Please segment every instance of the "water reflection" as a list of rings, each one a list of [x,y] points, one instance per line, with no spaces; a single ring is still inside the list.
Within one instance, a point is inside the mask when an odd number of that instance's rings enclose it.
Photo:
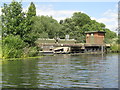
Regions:
[[[2,77],[3,84],[3,88],[47,88],[62,88],[81,87],[85,87],[96,88],[94,87],[117,88],[118,86],[117,80],[118,74],[118,63],[118,55],[114,54],[108,54],[103,57],[100,55],[63,55],[47,56],[42,58],[25,60],[8,61],[4,61],[3,64],[3,79]]]

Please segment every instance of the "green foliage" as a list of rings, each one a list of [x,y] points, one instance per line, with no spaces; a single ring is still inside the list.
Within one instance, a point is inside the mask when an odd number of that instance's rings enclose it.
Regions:
[[[40,38],[53,38],[57,36],[60,29],[60,25],[59,24],[56,20],[51,17],[47,16],[37,16],[33,18],[34,22],[32,30],[33,29],[34,30],[36,34],[34,34]]]
[[[1,19],[1,15],[0,17],[0,58],[2,58],[2,26],[1,23],[2,25]]]
[[[11,3],[7,5],[8,4],[4,4],[2,11],[2,29],[3,45],[3,57],[8,58],[14,58],[23,57],[24,52],[24,48],[26,48],[26,45],[29,49],[29,53],[27,54],[31,54],[26,56],[31,56],[35,55],[34,53],[38,53],[37,52],[32,46],[35,46],[35,43],[34,43],[36,40],[37,39],[36,34],[34,30],[32,30],[33,19],[32,19],[36,14],[36,10],[35,6],[32,1],[28,10],[27,14],[26,15],[23,11],[22,13],[22,6],[21,2],[13,1]],[[33,54],[33,49],[34,51],[34,52]]]
[[[33,3],[32,1],[31,3],[27,13],[27,18],[25,14],[25,13],[22,12],[22,4],[20,2],[12,1],[9,5],[5,4],[4,5],[3,9],[2,10],[2,22],[3,22],[2,26],[3,34],[2,33],[3,37],[11,34],[14,35],[20,35],[21,38],[27,43],[31,45],[33,45],[35,40],[36,40],[35,36],[33,35],[34,33],[32,35],[32,26],[33,22],[32,17],[36,15],[36,8],[34,4]]]
[[[109,30],[110,29],[105,29],[106,32],[105,37],[105,43],[113,43],[113,39],[117,37],[117,34],[116,33]]]
[[[30,57],[37,56],[38,55],[38,51],[37,47],[25,47],[23,50],[23,57]]]
[[[32,25],[34,22],[33,18],[36,16],[36,8],[33,2],[31,2],[30,6],[29,6],[27,14],[26,13],[27,17],[25,18],[26,22],[25,23],[27,28],[24,30],[25,32],[24,31],[25,35],[24,33],[22,39],[31,46],[35,46],[35,42],[37,38],[36,34],[34,30],[33,28],[32,30]]]
[[[79,12],[75,12],[71,18],[67,18],[64,20],[60,20],[61,28],[61,30],[59,32],[59,37],[61,38],[65,38],[65,35],[68,34],[71,36],[69,37],[77,40],[77,42],[84,43],[85,43],[85,32],[88,31],[106,31],[106,35],[105,40],[106,43],[110,43],[110,40],[116,37],[116,33],[113,32],[108,29],[104,29],[105,27],[106,26],[102,23],[100,23],[94,20],[91,20],[89,16],[84,13]]]
[[[118,38],[117,43],[120,44],[120,34],[118,34]]]
[[[111,47],[111,52],[119,52],[119,49],[118,49],[120,46],[119,44],[112,44]]]
[[[9,34],[16,35],[22,35],[24,33],[23,28],[25,24],[24,23],[24,17],[25,19],[24,14],[22,11],[22,6],[20,2],[12,1],[9,5],[5,4],[4,5],[3,9],[2,10],[2,33],[3,37],[9,35]]]
[[[105,25],[100,23],[99,23],[94,20],[91,20],[89,16],[84,13],[79,12],[75,12],[71,18],[66,18],[63,22],[62,20],[60,21],[61,27],[61,31],[59,33],[60,37],[64,38],[66,37],[63,37],[63,35],[66,36],[64,35],[68,34],[71,36],[69,37],[77,40],[77,42],[85,43],[85,31],[93,31],[98,30],[99,31],[103,29],[101,28]]]
[[[72,17],[71,17],[73,22],[75,22],[75,25],[78,26],[82,27],[83,26],[86,24],[89,24],[90,22],[90,17],[84,13],[79,12],[75,12]]]
[[[0,38],[0,58],[2,58],[2,40]]]
[[[3,57],[6,58],[18,58],[23,56],[23,49],[26,45],[22,39],[21,40],[20,36],[8,35],[10,36],[8,36],[3,39],[3,44],[2,42],[3,48],[2,46],[3,50]]]
[[[27,16],[27,17],[31,17],[30,18],[34,16],[36,16],[36,8],[33,2],[32,1],[28,9]]]
[[[108,29],[102,29],[106,27],[105,26],[103,23],[100,23],[94,20],[91,20],[89,16],[87,14],[79,12],[75,12],[71,18],[67,18],[64,20],[60,20],[59,24],[54,18],[47,16],[36,16],[36,8],[33,2],[32,1],[28,9],[28,10],[27,14],[22,11],[22,6],[21,2],[18,2],[13,0],[10,4],[4,4],[3,8],[2,9],[2,25],[0,21],[0,26],[2,26],[2,30],[3,46],[3,57],[8,58],[14,58],[21,57],[34,56],[38,54],[38,47],[36,47],[35,41],[39,38],[50,38],[50,39],[59,37],[63,39],[66,37],[64,36],[70,34],[70,39],[75,39],[80,43],[85,43],[85,32],[88,31],[106,31],[105,41],[106,43],[110,43],[114,42],[112,40],[116,41],[117,40],[113,39],[117,37],[116,33],[113,32]],[[0,32],[1,34],[1,30],[0,28]],[[117,42],[119,43],[119,39]],[[113,48],[115,49],[114,46]]]

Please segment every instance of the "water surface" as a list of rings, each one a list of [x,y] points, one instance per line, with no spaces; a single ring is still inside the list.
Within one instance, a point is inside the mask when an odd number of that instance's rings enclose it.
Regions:
[[[3,82],[2,88],[68,88],[81,87],[96,88],[100,87],[109,88],[117,88],[118,86],[118,55],[116,54],[108,54],[106,55],[64,55],[46,56],[42,58],[32,59],[19,60],[7,61],[3,61],[2,68],[2,84]]]

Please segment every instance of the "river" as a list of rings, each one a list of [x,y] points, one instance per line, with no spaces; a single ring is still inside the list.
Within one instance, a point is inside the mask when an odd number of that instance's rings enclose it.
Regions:
[[[2,88],[70,88],[79,87],[98,88],[117,88],[118,86],[118,54],[114,54],[98,55],[64,55],[66,54],[62,55],[46,56],[45,57],[34,59],[15,60],[9,61],[3,61],[2,64]]]

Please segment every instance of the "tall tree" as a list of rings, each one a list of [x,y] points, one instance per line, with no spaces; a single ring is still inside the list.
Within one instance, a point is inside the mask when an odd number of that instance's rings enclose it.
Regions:
[[[36,8],[34,3],[32,1],[28,9],[27,16],[27,17],[31,17],[30,18],[34,16],[36,16]]]
[[[91,20],[89,16],[87,14],[79,12],[75,12],[71,18],[72,18],[72,19],[75,23],[77,25],[81,26],[81,27],[86,24],[89,24]]]
[[[105,27],[106,26],[102,23],[100,23],[94,20],[91,20],[89,16],[87,14],[79,12],[75,12],[71,18],[66,18],[63,22],[62,20],[60,21],[61,27],[61,29],[59,33],[60,37],[64,38],[65,35],[68,34],[70,35],[70,38],[76,39],[78,42],[85,43],[85,32],[88,31],[106,31],[106,38],[112,37],[111,38],[117,37],[115,36],[117,35],[113,32],[112,32],[108,29],[104,29]],[[108,42],[108,39],[106,39],[106,42]],[[107,35],[108,34],[110,35]]]
[[[37,33],[35,34],[37,37],[37,34],[39,38],[54,38],[58,36],[58,33],[60,29],[60,25],[56,20],[51,17],[47,16],[37,16],[35,17],[34,18],[34,23],[32,29],[33,27],[33,30]]]
[[[16,57],[22,57],[23,53],[27,53],[23,51],[27,51],[28,55],[28,56],[35,55],[34,53],[37,53],[37,49],[32,47],[33,46],[36,39],[37,39],[36,37],[36,33],[32,27],[33,23],[34,23],[32,18],[35,16],[36,16],[36,11],[35,11],[36,9],[34,4],[32,2],[28,10],[28,13],[26,13],[22,12],[22,6],[21,2],[17,2],[13,0],[10,4],[4,4],[2,11],[2,38],[3,36],[2,41],[3,41],[2,46],[3,46],[2,48],[4,49],[3,53],[3,57],[7,58],[11,57],[9,58]]]
[[[2,40],[3,56],[5,58],[10,58],[21,57],[23,54],[23,49],[26,45],[26,43],[21,39],[25,33],[23,32],[25,31],[27,27],[25,23],[27,22],[25,20],[26,16],[25,18],[25,13],[22,12],[22,6],[21,2],[17,2],[13,0],[10,4],[4,4],[2,11]]]
[[[1,15],[0,17],[0,41],[2,37],[2,24]],[[0,42],[1,44],[1,40]]]
[[[25,19],[24,14],[22,11],[22,7],[21,2],[12,1],[9,5],[5,4],[4,5],[3,9],[2,10],[2,33],[3,37],[11,34],[14,35],[18,35],[22,36],[22,34],[24,33],[23,29],[24,31],[23,27],[26,27],[24,23],[24,17]]]
[[[26,21],[27,29],[25,31],[26,34],[24,35],[23,40],[29,44],[30,45],[35,45],[35,43],[34,43],[37,38],[36,37],[34,31],[34,29],[32,29],[32,26],[34,22],[33,19],[36,15],[36,8],[33,2],[31,2],[30,7],[29,5],[28,12],[26,14],[27,18],[26,16]]]

